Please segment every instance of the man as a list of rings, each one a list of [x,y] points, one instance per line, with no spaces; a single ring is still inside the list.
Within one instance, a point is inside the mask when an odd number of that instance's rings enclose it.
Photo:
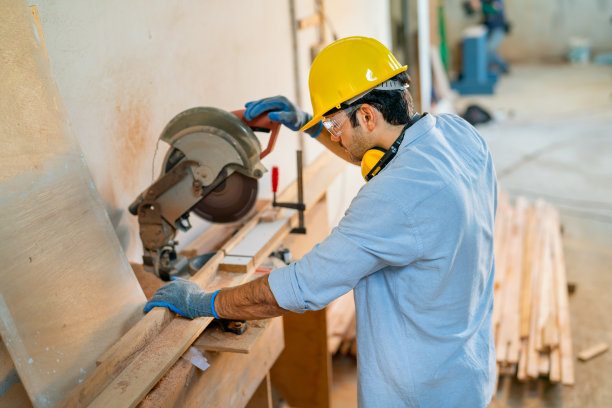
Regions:
[[[484,141],[474,128],[455,115],[413,114],[406,70],[382,44],[371,38],[351,37],[337,41],[321,51],[312,64],[309,81],[314,117],[301,111],[282,96],[269,98],[247,104],[246,118],[253,118],[263,113],[295,130],[303,129],[345,160],[362,164],[362,173],[369,181],[362,187],[339,224],[328,237],[300,260],[247,284],[208,294],[189,281],[175,281],[160,289],[146,308],[166,306],[186,317],[207,316],[235,319],[253,319],[277,316],[289,311],[300,312],[320,309],[339,296],[354,288],[357,317],[359,396],[360,407],[485,407],[491,399],[496,378],[494,346],[491,318],[493,302],[493,228],[496,203],[496,179],[490,154]]]
[[[506,35],[509,31],[510,25],[505,17],[505,10],[503,0],[480,0],[481,9],[484,17],[483,23],[487,29],[487,60],[488,68],[506,75],[509,71],[508,63],[498,54],[498,49]],[[479,4],[478,0],[472,0],[475,10]]]

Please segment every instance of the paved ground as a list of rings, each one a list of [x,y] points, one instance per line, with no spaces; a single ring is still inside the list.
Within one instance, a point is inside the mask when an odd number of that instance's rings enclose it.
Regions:
[[[462,98],[455,104],[459,111],[470,103],[477,103],[494,112],[498,120],[478,128],[491,147],[501,187],[509,192],[511,196],[523,195],[531,199],[542,197],[559,208],[564,229],[564,243],[568,280],[577,284],[577,289],[570,299],[570,311],[575,352],[604,340],[612,345],[612,297],[609,293],[612,289],[612,68],[599,66],[534,65],[530,66],[513,66],[511,74],[502,78],[494,96]],[[586,363],[575,361],[576,385],[571,387],[550,384],[544,380],[521,384],[510,379],[503,379],[491,407],[612,407],[612,350]],[[335,358],[334,363],[334,387],[332,402],[334,408],[356,406],[355,364],[350,358]]]

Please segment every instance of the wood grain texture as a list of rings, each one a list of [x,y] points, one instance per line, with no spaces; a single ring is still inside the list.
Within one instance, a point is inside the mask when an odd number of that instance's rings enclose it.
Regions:
[[[253,263],[253,257],[247,256],[242,256],[226,255],[219,265],[219,269],[231,272],[240,272],[245,273],[252,267]]]
[[[0,275],[0,333],[34,406],[41,407],[53,406],[95,368],[95,359],[127,331],[141,316],[145,298],[132,272],[89,174],[76,139],[73,134],[57,87],[52,77],[48,62],[32,22],[32,15],[25,1],[0,2],[0,14],[3,28],[0,32],[0,60],[2,65],[0,79],[0,140],[3,147],[0,151],[0,192],[0,238],[3,243],[0,254],[4,266]]]
[[[284,218],[269,222],[259,222],[257,226],[234,247],[227,255],[231,256],[254,257],[259,255],[265,243],[273,239],[277,234],[279,230],[283,227],[287,220]]]
[[[193,344],[193,346],[203,351],[232,352],[248,354],[264,332],[269,322],[269,318],[265,320],[253,321],[247,321],[248,326],[247,330],[243,333],[239,335],[231,332],[225,332],[219,324],[211,324],[206,329]]]

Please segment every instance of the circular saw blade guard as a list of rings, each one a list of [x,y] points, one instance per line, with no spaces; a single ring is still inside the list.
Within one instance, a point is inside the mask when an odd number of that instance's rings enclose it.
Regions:
[[[251,128],[241,120],[231,113],[213,107],[198,107],[181,112],[170,121],[161,134],[160,139],[168,143],[171,147],[165,157],[162,169],[162,175],[184,160],[196,161],[198,166],[192,166],[193,179],[200,183],[201,189],[194,188],[190,180],[185,179],[182,186],[176,185],[176,193],[185,198],[183,205],[187,202],[194,201],[190,209],[200,217],[212,222],[230,222],[237,221],[249,212],[256,202],[257,194],[257,180],[267,171],[260,161],[261,145]],[[163,198],[160,204],[167,209],[178,198],[173,194]]]

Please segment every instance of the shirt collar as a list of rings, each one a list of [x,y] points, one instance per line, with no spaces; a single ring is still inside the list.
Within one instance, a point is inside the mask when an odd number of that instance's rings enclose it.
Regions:
[[[426,113],[422,114],[416,113],[413,117],[413,119],[416,119],[416,123],[415,123],[405,130],[404,134],[404,138],[400,146],[400,150],[404,147],[409,145],[417,139],[423,135],[427,133],[435,126],[436,122],[435,117],[431,114]]]

